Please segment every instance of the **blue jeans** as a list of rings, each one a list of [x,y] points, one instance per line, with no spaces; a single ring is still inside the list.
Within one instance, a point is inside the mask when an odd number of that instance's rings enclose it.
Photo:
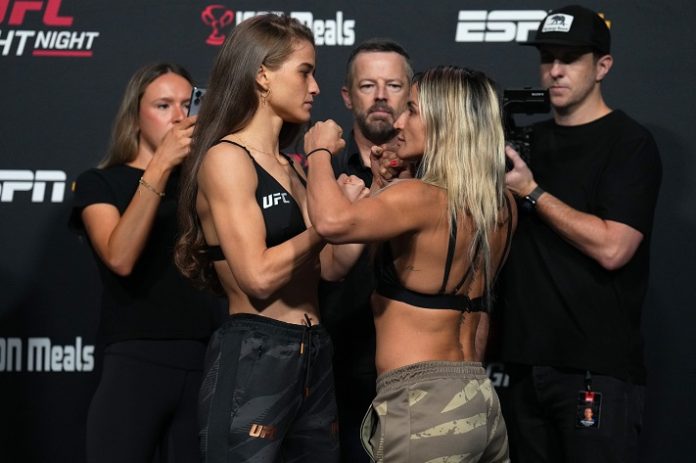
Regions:
[[[630,463],[638,460],[638,440],[641,429],[644,406],[645,387],[629,383],[610,376],[592,374],[592,390],[602,393],[600,428],[580,428],[576,427],[577,417],[578,392],[584,389],[585,372],[575,370],[558,369],[552,367],[507,365],[505,370],[510,376],[509,389],[501,394],[502,409],[508,428],[512,461],[521,463],[566,462],[570,463],[581,462],[601,463],[605,462]]]

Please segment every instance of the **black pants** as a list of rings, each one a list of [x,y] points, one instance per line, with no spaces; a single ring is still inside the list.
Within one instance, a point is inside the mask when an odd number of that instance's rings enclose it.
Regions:
[[[204,463],[241,462],[337,463],[339,458],[338,427],[331,357],[331,342],[323,327],[289,324],[265,317],[247,314],[233,315],[212,337],[206,356],[205,378],[200,392],[199,415],[201,426],[201,450]]]
[[[89,408],[86,441],[87,463],[151,463],[156,453],[160,456],[160,461],[189,463],[198,460],[198,444],[196,410],[197,398],[201,380],[205,343],[196,341],[154,341],[139,340],[115,343],[105,349],[100,381]]]
[[[585,373],[578,371],[569,371],[546,367],[508,366],[506,370],[510,376],[510,387],[501,395],[502,409],[508,428],[512,461],[517,463],[574,462],[600,463],[605,462],[630,463],[638,460],[638,439],[641,428],[645,390],[644,386],[634,385],[609,376],[592,374],[592,389],[602,394],[599,428],[580,428],[576,427],[579,390],[584,390]]]
[[[364,372],[352,371],[344,375],[336,374],[336,395],[339,415],[340,431],[341,463],[368,463],[372,461],[364,449],[360,439],[361,427],[365,414],[376,394],[376,373],[368,371]],[[335,364],[341,360],[334,356]]]

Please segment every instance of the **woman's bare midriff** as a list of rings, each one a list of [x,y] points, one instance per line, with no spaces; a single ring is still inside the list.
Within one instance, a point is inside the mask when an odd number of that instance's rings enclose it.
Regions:
[[[377,340],[376,357],[375,361],[378,374],[423,361],[473,361],[473,358],[466,358],[460,343],[460,328],[462,313],[456,310],[440,309],[426,309],[385,298],[373,293],[372,300]]]
[[[219,269],[223,264],[215,264],[229,302],[228,309],[230,314],[239,314],[243,313],[254,314],[293,324],[306,325],[306,315],[313,326],[320,323],[317,292],[319,273],[316,265],[310,263],[298,269],[292,280],[274,293],[268,299],[258,300],[251,298],[240,289],[228,267],[224,269]]]

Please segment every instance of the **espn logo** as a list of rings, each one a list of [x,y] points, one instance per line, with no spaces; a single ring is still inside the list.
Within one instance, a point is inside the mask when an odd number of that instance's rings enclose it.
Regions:
[[[547,16],[547,12],[543,10],[459,10],[455,42],[523,42],[529,40],[529,33],[536,31],[542,20]]]
[[[65,185],[67,177],[65,171],[55,170],[38,170],[34,172],[30,170],[0,170],[0,203],[12,203],[16,192],[31,192],[31,202],[36,203],[40,203],[45,201],[47,184],[51,184],[50,202],[55,203],[63,202],[65,190]]]

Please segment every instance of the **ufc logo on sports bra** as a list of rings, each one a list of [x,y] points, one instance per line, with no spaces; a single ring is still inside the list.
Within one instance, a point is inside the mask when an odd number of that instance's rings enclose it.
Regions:
[[[290,202],[287,197],[288,193],[282,192],[284,193],[275,193],[267,195],[263,197],[263,209],[267,209],[271,207],[276,206],[281,203],[290,204]]]

